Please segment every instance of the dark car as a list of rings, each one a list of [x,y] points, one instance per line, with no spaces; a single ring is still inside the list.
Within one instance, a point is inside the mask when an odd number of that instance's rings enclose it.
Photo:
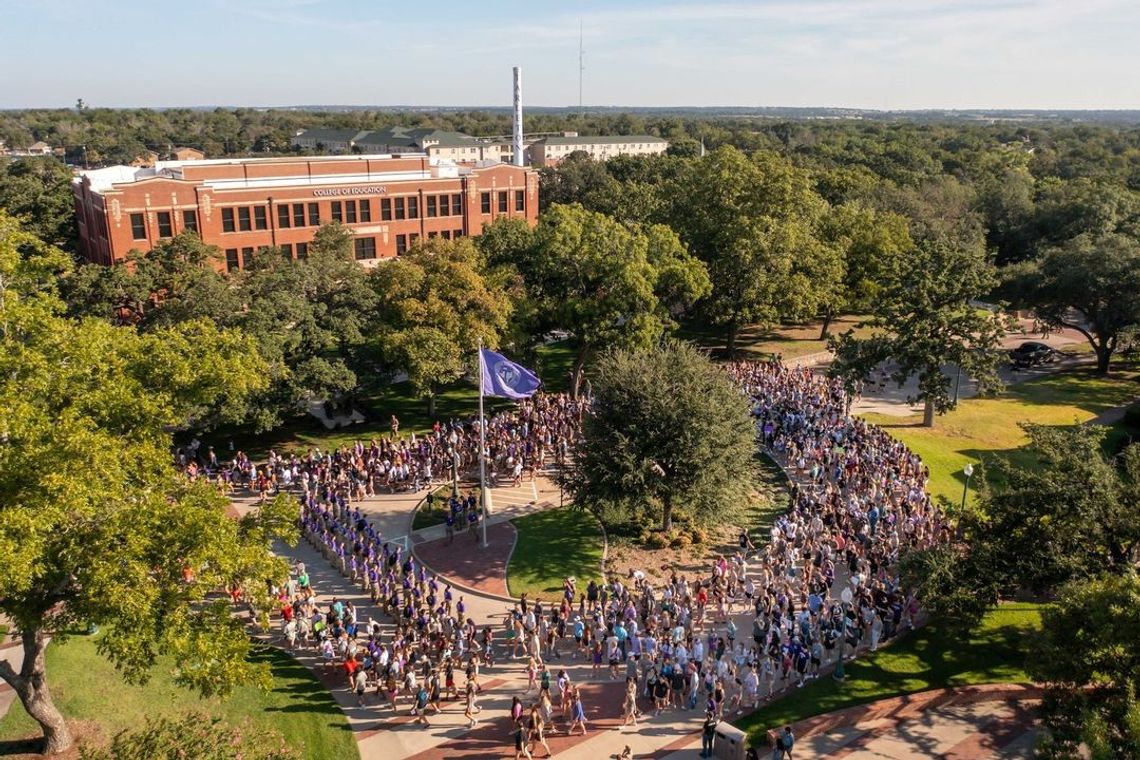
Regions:
[[[1055,350],[1044,343],[1029,341],[1021,344],[1009,352],[1011,362],[1015,368],[1027,368],[1049,363],[1055,360],[1056,356]]]

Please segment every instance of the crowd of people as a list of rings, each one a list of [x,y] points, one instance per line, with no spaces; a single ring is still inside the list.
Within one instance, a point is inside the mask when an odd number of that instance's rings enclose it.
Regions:
[[[950,527],[926,493],[927,470],[917,456],[877,428],[849,415],[849,398],[841,383],[771,361],[728,364],[727,370],[750,400],[760,444],[791,476],[791,506],[762,537],[742,528],[734,551],[716,555],[705,573],[693,578],[676,572],[656,582],[640,570],[582,587],[567,578],[560,598],[549,602],[522,598],[498,624],[480,626],[466,613],[463,597],[373,530],[356,502],[394,469],[407,467],[407,478],[428,479],[446,471],[445,461],[456,451],[465,467],[478,460],[478,423],[438,425],[426,438],[392,439],[302,458],[272,457],[262,469],[237,456],[230,469],[253,488],[261,477],[298,491],[302,532],[349,581],[359,584],[397,624],[389,634],[373,621],[362,625],[352,607],[335,601],[318,610],[300,579],[283,593],[282,617],[290,646],[315,646],[331,667],[341,668],[360,700],[370,690],[392,710],[408,709],[423,726],[446,698],[462,699],[469,727],[478,724],[479,671],[506,657],[526,661],[528,688],[510,708],[516,757],[531,756],[554,730],[586,733],[588,720],[575,679],[624,680],[623,725],[636,725],[643,713],[673,711],[703,713],[708,736],[723,717],[756,707],[787,689],[802,686],[861,648],[871,649],[917,623],[918,601],[901,586],[895,567],[901,549],[929,546],[946,538]],[[487,453],[497,473],[542,466],[547,457],[566,458],[587,408],[564,396],[537,396],[489,419]],[[776,752],[790,754],[794,734],[781,732]],[[456,503],[464,515],[479,509],[460,498]],[[456,684],[456,671],[466,675],[461,698]]]
[[[416,492],[429,487],[432,482],[452,479],[453,471],[461,478],[476,473],[479,459],[479,419],[436,422],[427,435],[399,434],[399,420],[392,416],[391,434],[325,452],[315,447],[306,454],[281,455],[271,450],[265,463],[256,463],[240,449],[220,458],[213,445],[204,450],[197,438],[175,451],[177,465],[191,478],[208,477],[226,493],[233,493],[238,488],[254,491],[263,500],[282,491],[300,490],[309,495],[327,486],[353,503],[378,494],[405,491]],[[564,394],[539,394],[488,418],[485,434],[485,458],[489,482],[493,485],[502,480],[519,484],[524,476],[532,479],[545,465],[565,463],[578,433],[585,404]]]

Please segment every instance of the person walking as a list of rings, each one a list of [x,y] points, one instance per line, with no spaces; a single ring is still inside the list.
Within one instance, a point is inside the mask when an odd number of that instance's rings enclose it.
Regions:
[[[714,751],[714,744],[716,733],[716,728],[719,722],[714,712],[708,711],[706,715],[702,728],[702,749],[700,755],[701,758],[709,758],[713,757]]]

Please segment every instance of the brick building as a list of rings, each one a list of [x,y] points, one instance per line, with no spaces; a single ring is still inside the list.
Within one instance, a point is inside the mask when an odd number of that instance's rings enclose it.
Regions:
[[[356,258],[366,263],[399,255],[420,238],[478,235],[484,225],[500,217],[523,218],[534,225],[538,214],[538,183],[535,171],[492,161],[465,165],[421,154],[161,161],[148,168],[117,166],[84,172],[73,180],[81,253],[90,262],[110,264],[124,260],[132,249],[148,252],[156,242],[190,229],[226,253],[221,267],[239,269],[258,247],[279,246],[289,257],[303,257],[319,225],[332,220],[343,222],[355,235]]]

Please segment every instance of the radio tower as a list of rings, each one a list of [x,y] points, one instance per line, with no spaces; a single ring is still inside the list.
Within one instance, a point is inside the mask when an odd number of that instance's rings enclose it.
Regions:
[[[579,114],[580,120],[584,119],[583,96],[584,57],[583,36],[583,24],[580,18],[580,34],[579,57]]]

